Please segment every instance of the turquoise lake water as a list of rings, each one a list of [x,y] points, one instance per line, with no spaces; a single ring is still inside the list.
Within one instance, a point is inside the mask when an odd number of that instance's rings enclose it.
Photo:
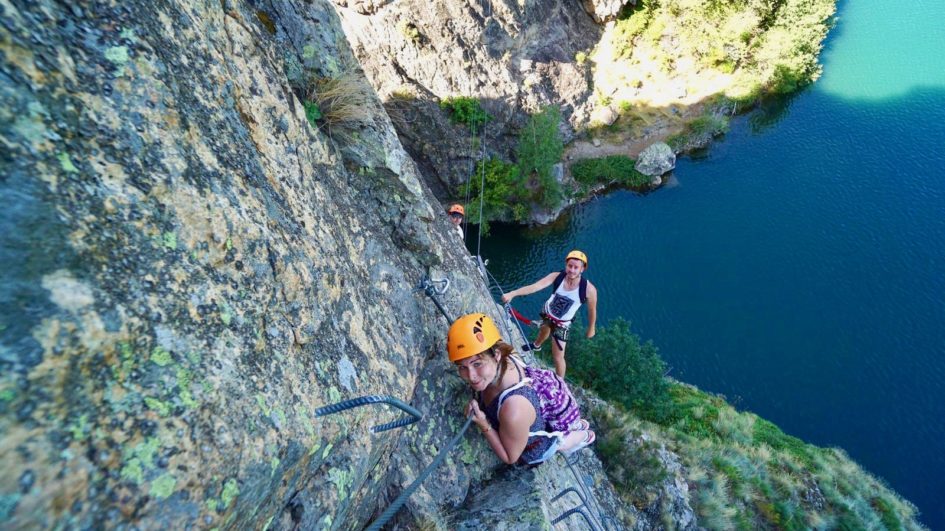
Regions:
[[[677,378],[725,395],[741,409],[751,410],[779,424],[787,432],[822,446],[838,446],[920,508],[920,521],[934,529],[945,529],[945,302],[945,2],[925,0],[900,4],[871,0],[840,2],[838,20],[823,52],[824,75],[815,85],[787,100],[769,103],[754,114],[735,120],[731,131],[702,158],[679,160],[673,184],[645,196],[620,191],[578,207],[552,227],[525,230],[495,226],[481,249],[497,279],[509,290],[559,268],[565,252],[578,247],[590,256],[589,278],[599,287],[601,323],[620,315],[632,321],[635,332],[655,342]],[[546,294],[517,299],[518,308],[534,316]]]

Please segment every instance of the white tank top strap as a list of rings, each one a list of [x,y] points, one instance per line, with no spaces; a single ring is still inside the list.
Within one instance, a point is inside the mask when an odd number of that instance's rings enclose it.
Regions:
[[[505,399],[509,393],[515,390],[530,384],[533,382],[530,378],[522,378],[518,383],[510,387],[502,392],[499,397],[497,410],[501,408]]]

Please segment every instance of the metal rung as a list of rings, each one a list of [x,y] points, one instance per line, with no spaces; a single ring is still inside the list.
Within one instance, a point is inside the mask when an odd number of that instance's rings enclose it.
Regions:
[[[377,433],[404,426],[417,422],[422,418],[422,414],[414,408],[396,398],[390,396],[370,395],[347,400],[334,404],[322,407],[315,410],[315,417],[326,416],[349,409],[370,404],[381,403],[387,404],[403,411],[410,416],[390,422],[372,427],[372,432]]]

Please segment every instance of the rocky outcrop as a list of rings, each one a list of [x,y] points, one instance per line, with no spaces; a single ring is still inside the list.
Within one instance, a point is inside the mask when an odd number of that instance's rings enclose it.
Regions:
[[[0,309],[0,519],[9,528],[240,528],[297,529],[362,527],[425,467],[461,425],[461,405],[469,396],[441,354],[446,322],[416,287],[423,277],[451,278],[453,287],[441,298],[449,313],[494,308],[489,293],[402,147],[379,101],[368,91],[357,115],[311,111],[305,102],[323,79],[363,79],[330,3],[317,0],[252,3],[142,2],[71,4],[46,1],[7,3],[0,29],[0,138],[5,146],[0,162]],[[411,500],[401,518],[422,519],[463,505],[470,485],[493,474],[495,459],[479,438],[470,437]],[[408,428],[374,435],[369,428],[393,418],[384,406],[371,406],[316,419],[313,409],[347,398],[372,394],[394,395],[416,405],[427,417]],[[537,499],[547,508],[554,493],[540,491]]]
[[[667,144],[663,142],[658,142],[649,146],[642,151],[636,161],[635,169],[646,176],[657,177],[671,171],[675,166],[676,160],[676,156],[672,148]]]
[[[616,19],[622,8],[628,4],[636,4],[636,1],[616,0],[582,0],[582,4],[586,12],[593,17],[594,20],[599,23],[605,23]]]
[[[593,107],[589,64],[576,61],[577,54],[587,52],[596,44],[602,31],[576,1],[544,0],[523,3],[504,0],[480,3],[449,0],[431,3],[419,0],[388,3],[367,16],[352,8],[339,9],[345,32],[373,85],[388,109],[404,144],[441,198],[449,197],[471,173],[482,152],[512,161],[518,129],[524,125],[528,112],[535,112],[545,105],[560,106],[563,115],[562,134],[568,141],[576,124],[586,122]],[[464,126],[452,125],[437,104],[441,99],[454,96],[477,97],[492,118],[482,137],[475,140]]]

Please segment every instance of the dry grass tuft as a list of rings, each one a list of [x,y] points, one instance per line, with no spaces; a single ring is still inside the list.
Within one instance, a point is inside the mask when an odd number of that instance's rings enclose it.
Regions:
[[[307,104],[316,106],[316,116],[313,121],[320,125],[328,126],[329,130],[335,127],[342,126],[350,126],[372,123],[375,110],[375,99],[373,90],[360,72],[352,69],[347,69],[337,76],[313,79],[310,83],[307,95]]]

